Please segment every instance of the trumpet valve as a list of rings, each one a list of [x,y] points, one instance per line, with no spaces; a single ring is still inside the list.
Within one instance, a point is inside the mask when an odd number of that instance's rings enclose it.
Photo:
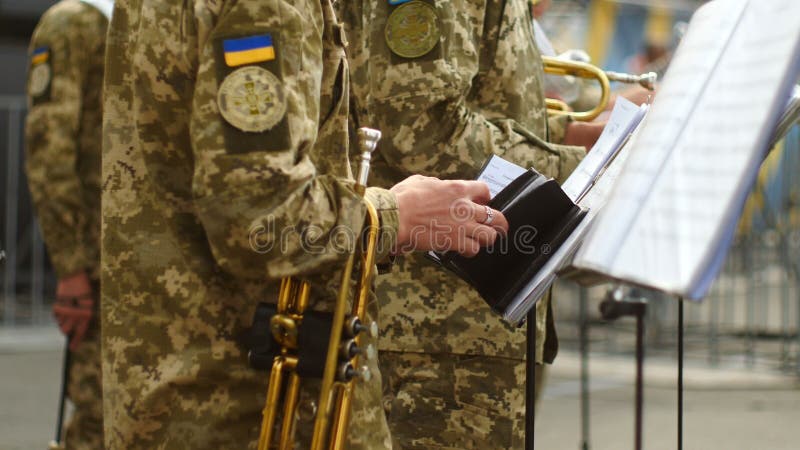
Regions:
[[[366,356],[367,360],[375,360],[377,357],[377,351],[375,347],[371,344],[368,344],[364,353],[365,357]]]
[[[372,373],[368,366],[362,366],[357,368],[349,362],[340,364],[337,377],[340,382],[348,382],[357,379],[367,382],[372,379]]]
[[[346,359],[351,359],[362,353],[361,349],[356,343],[355,339],[349,339],[342,343],[340,350],[340,356]]]
[[[370,321],[369,325],[365,326],[363,322],[356,316],[354,316],[347,322],[345,330],[350,337],[355,337],[364,332],[368,332],[370,337],[377,340],[379,333],[379,328],[377,322],[373,321]]]

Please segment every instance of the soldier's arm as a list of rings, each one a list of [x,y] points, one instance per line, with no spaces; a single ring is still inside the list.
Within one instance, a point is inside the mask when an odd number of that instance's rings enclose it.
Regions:
[[[319,111],[323,63],[320,3],[311,1],[298,10],[286,2],[266,2],[246,0],[225,8],[199,45],[199,66],[191,122],[195,167],[193,182],[196,212],[203,225],[216,261],[227,271],[241,277],[258,278],[305,274],[329,269],[346,258],[345,250],[363,227],[366,209],[364,201],[354,192],[353,182],[345,179],[347,161],[345,141],[335,142],[331,148],[318,148],[319,122],[331,111]],[[399,224],[395,195],[384,189],[368,189],[367,196],[377,207],[384,232],[379,258],[389,253]],[[255,53],[226,56],[226,42],[230,51],[237,49],[255,49]],[[342,91],[333,90],[331,104],[346,102]],[[331,162],[330,167],[314,165],[325,160]]]
[[[84,250],[83,232],[87,215],[80,176],[76,171],[77,147],[83,93],[85,86],[88,50],[97,43],[81,29],[78,22],[61,8],[57,14],[46,14],[35,31],[30,45],[31,63],[28,73],[27,91],[30,108],[26,120],[25,134],[26,142],[26,171],[30,190],[53,265],[60,277],[81,271],[91,265]]]

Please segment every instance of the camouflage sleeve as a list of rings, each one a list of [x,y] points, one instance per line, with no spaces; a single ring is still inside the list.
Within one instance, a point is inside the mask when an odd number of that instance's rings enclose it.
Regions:
[[[192,110],[191,137],[195,160],[193,187],[196,212],[206,232],[215,259],[223,269],[239,277],[256,278],[309,274],[324,271],[343,261],[362,228],[366,211],[364,201],[354,192],[347,155],[347,75],[346,68],[323,35],[322,7],[318,1],[277,1],[243,0],[229,3],[207,31],[205,41],[198,42],[199,60]],[[396,236],[397,206],[393,193],[382,189],[369,189],[367,197],[377,206],[386,234]],[[381,243],[382,257],[388,253],[392,243],[387,240]]]
[[[566,133],[566,129],[568,125],[572,120],[569,116],[563,115],[553,115],[548,117],[549,141],[553,143],[559,144],[563,143]]]
[[[85,252],[84,237],[81,231],[86,229],[86,221],[91,212],[85,210],[84,195],[76,164],[84,85],[89,54],[102,43],[84,33],[79,20],[70,14],[73,10],[58,9],[45,14],[34,32],[30,46],[31,64],[28,73],[27,90],[29,106],[25,129],[26,147],[26,173],[41,228],[55,269],[60,277],[91,267],[94,263]]]

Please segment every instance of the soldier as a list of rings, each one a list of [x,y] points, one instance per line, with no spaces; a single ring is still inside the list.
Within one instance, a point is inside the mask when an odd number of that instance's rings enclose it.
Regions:
[[[308,0],[290,3],[255,0],[204,1],[130,0],[117,4],[109,36],[104,108],[102,294],[104,402],[108,449],[255,448],[268,375],[251,369],[238,338],[249,325],[258,301],[276,301],[278,279],[289,275],[310,281],[312,288],[312,309],[329,310],[345,254],[334,238],[335,229],[359,230],[364,219],[365,203],[354,191],[348,160],[348,69],[344,56],[342,27],[337,23],[330,0]],[[473,181],[444,181],[415,175],[388,190],[369,188],[366,197],[378,208],[382,230],[379,261],[400,246],[416,245],[420,250],[462,247],[462,254],[473,254],[496,237],[496,230],[480,223],[487,218],[488,187]],[[349,449],[391,448],[380,404],[380,377],[376,366],[373,381],[356,385]],[[306,379],[303,385],[297,448],[306,448],[317,383]],[[474,219],[461,221],[451,217],[449,206],[457,201],[474,209]],[[493,217],[501,232],[507,224],[497,211]]]
[[[65,444],[67,449],[98,449],[103,447],[103,436],[100,361],[100,330],[97,316],[99,296],[101,101],[106,30],[112,2],[97,2],[93,5],[76,0],[61,0],[43,15],[33,34],[30,49],[32,55],[27,84],[29,111],[26,121],[26,170],[30,189],[40,224],[58,280],[53,311],[61,331],[68,337],[71,357],[67,395],[76,408],[65,429]]]
[[[381,128],[385,135],[373,162],[373,184],[388,187],[412,173],[445,178],[474,178],[487,158],[494,153],[525,167],[533,167],[544,174],[563,182],[586,152],[584,147],[553,145],[546,141],[592,145],[604,126],[547,119],[542,89],[543,75],[540,56],[533,42],[530,12],[526,0],[467,0],[456,2],[364,0],[360,2],[340,2],[350,38],[356,111],[361,123]],[[380,367],[385,385],[385,405],[395,448],[477,448],[506,449],[522,447],[524,426],[525,333],[502,322],[467,284],[417,253],[398,261],[392,273],[378,278],[378,291],[382,322]],[[548,297],[537,306],[537,362],[552,362],[557,347]]]

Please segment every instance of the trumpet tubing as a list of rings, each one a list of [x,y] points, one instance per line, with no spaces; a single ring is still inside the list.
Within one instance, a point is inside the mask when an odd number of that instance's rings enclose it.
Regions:
[[[375,349],[364,343],[364,335],[368,333],[377,338],[377,324],[365,325],[367,302],[369,298],[379,231],[379,221],[377,210],[369,201],[365,201],[367,209],[364,238],[348,256],[342,271],[340,286],[330,324],[330,333],[321,374],[321,385],[311,444],[311,450],[326,450],[343,449],[346,443],[346,432],[350,414],[354,384],[358,380],[370,381],[371,373],[366,366],[360,366],[362,355],[368,359],[375,358]],[[270,329],[273,339],[280,347],[280,353],[273,358],[258,445],[258,450],[266,450],[272,446],[278,411],[282,409],[282,420],[276,448],[289,450],[293,447],[295,418],[300,391],[301,377],[299,373],[303,354],[299,338],[309,302],[311,288],[307,282],[285,277],[281,283],[276,312],[270,319]],[[359,131],[359,146],[362,150],[360,170],[355,185],[356,194],[364,197],[371,155],[380,137],[380,132],[362,127]],[[355,287],[351,281],[356,268],[360,269]]]
[[[568,105],[562,101],[555,99],[546,99],[548,114],[553,115],[566,115],[580,121],[591,121],[602,113],[607,107],[610,97],[610,82],[636,83],[651,91],[655,89],[655,83],[657,79],[657,74],[653,72],[638,75],[634,75],[616,72],[606,72],[596,66],[585,62],[575,61],[546,56],[542,57],[545,73],[558,76],[571,76],[586,79],[594,79],[599,83],[601,90],[601,96],[596,106],[592,110],[575,112],[570,110]]]

